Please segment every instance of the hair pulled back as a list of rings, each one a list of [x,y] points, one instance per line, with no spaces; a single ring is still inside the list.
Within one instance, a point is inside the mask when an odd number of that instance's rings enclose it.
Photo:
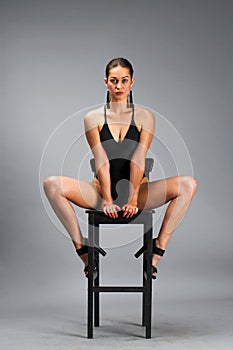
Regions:
[[[109,62],[106,66],[105,73],[107,79],[108,79],[110,70],[115,67],[120,66],[124,68],[128,68],[131,77],[132,79],[134,71],[132,65],[126,58],[118,57],[119,58],[114,58],[110,61]]]

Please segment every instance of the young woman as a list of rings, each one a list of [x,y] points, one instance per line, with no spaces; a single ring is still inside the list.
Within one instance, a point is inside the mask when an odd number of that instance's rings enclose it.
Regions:
[[[133,68],[130,62],[124,58],[114,58],[106,65],[106,76],[104,80],[107,90],[107,103],[102,107],[88,113],[84,118],[86,136],[94,156],[97,176],[91,183],[63,176],[51,176],[44,180],[44,189],[47,197],[56,214],[68,232],[72,240],[78,254],[84,263],[86,277],[88,272],[88,248],[87,243],[80,230],[77,218],[71,203],[83,208],[98,208],[103,210],[104,214],[114,219],[118,217],[120,211],[127,217],[132,217],[141,209],[149,209],[156,208],[169,202],[158,236],[153,241],[152,278],[156,278],[157,265],[164,253],[172,233],[186,212],[197,189],[197,182],[192,176],[176,176],[151,182],[144,176],[145,161],[146,155],[153,138],[155,125],[155,118],[152,112],[144,108],[134,105],[132,99],[132,87],[134,83]],[[94,273],[98,273],[98,266],[94,266]]]

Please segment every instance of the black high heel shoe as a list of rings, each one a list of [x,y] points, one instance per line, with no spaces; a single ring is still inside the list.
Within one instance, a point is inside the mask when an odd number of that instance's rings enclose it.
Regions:
[[[86,243],[82,248],[76,249],[76,251],[80,258],[83,255],[88,253],[88,247],[89,249],[88,242],[86,239]],[[93,275],[93,279],[95,280],[98,275],[98,264],[96,259],[94,257]],[[94,246],[94,250],[103,256],[105,256],[107,254],[105,250],[98,246]],[[88,265],[86,265],[84,269],[85,276],[88,278]]]
[[[156,244],[156,238],[155,238],[151,241],[153,241],[152,253],[161,256],[163,256],[165,252],[166,251],[162,249],[157,247]],[[146,245],[144,245],[133,255],[137,258],[143,253],[146,251]],[[156,275],[155,277],[154,273],[157,273],[157,268],[152,265],[152,279],[156,279]],[[146,262],[145,260],[144,270],[144,274],[145,278],[147,278],[146,271]]]

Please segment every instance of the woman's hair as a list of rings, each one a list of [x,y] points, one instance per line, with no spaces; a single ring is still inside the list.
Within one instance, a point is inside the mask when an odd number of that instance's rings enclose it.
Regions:
[[[131,79],[133,76],[134,71],[131,63],[125,58],[119,57],[120,58],[115,58],[110,61],[106,66],[105,73],[107,80],[109,76],[109,73],[110,69],[114,68],[118,66],[125,67],[123,68],[128,68],[130,73]]]

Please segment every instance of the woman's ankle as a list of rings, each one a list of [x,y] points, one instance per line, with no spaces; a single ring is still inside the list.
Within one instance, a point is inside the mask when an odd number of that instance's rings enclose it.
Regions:
[[[158,236],[155,240],[155,244],[157,248],[164,250],[166,250],[167,243],[166,245],[165,242],[159,237]]]
[[[74,246],[76,250],[83,248],[86,244],[86,238],[82,237],[83,238],[78,241],[72,241]]]

